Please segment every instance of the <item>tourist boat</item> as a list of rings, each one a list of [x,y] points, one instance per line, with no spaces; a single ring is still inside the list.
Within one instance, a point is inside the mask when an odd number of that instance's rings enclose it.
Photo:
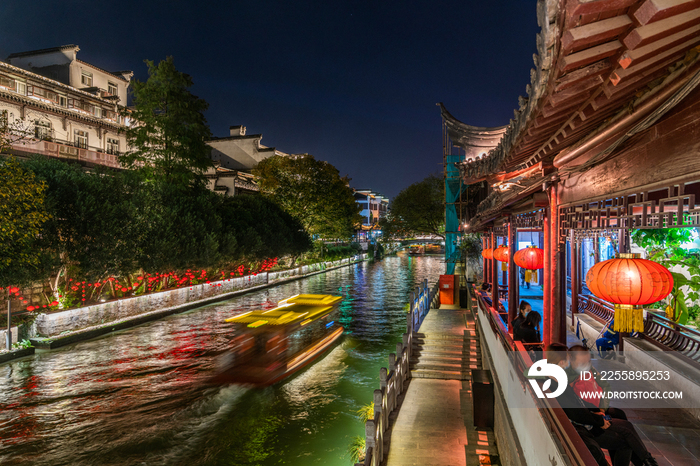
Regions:
[[[421,255],[425,253],[425,250],[423,245],[410,245],[408,249],[408,254],[411,255]]]
[[[232,349],[221,357],[217,374],[211,381],[215,383],[238,383],[259,386],[267,386],[287,378],[313,362],[329,350],[342,335],[344,328],[338,323],[338,306],[343,297],[330,295],[301,294],[280,301],[274,309],[252,311],[227,319],[233,326],[235,336]]]
[[[427,244],[425,247],[425,253],[428,254],[444,254],[444,246],[440,244],[434,243],[430,243],[432,244]]]

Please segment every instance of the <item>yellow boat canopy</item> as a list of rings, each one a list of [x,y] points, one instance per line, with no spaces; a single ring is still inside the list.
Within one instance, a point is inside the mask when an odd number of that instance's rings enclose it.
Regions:
[[[288,325],[303,321],[302,324],[305,325],[331,312],[342,299],[340,296],[311,294],[301,294],[286,299],[279,302],[277,307],[267,310],[257,310],[248,312],[241,315],[226,319],[225,321],[231,323],[247,324],[248,327],[255,328],[267,325]]]

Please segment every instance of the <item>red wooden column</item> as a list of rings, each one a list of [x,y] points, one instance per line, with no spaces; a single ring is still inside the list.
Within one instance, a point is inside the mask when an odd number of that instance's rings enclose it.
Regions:
[[[571,301],[572,327],[575,323],[574,316],[578,312],[579,296],[579,249],[573,228],[570,232],[571,258]]]
[[[566,343],[566,286],[561,286],[565,281],[566,261],[565,250],[559,240],[559,195],[556,183],[551,187],[549,199],[550,203],[549,208],[550,220],[549,225],[550,233],[549,238],[552,255],[551,270],[551,281],[552,279],[550,306],[551,312],[550,343]]]
[[[491,280],[491,275],[489,275],[489,263],[488,259],[487,259],[482,256],[482,260],[484,261],[484,283],[489,283]],[[483,238],[482,239],[484,242],[484,249],[488,249],[489,247],[489,240],[490,238],[488,234],[484,234]]]
[[[566,343],[566,307],[562,304],[564,297],[562,293],[566,291],[562,285],[562,274],[565,269],[562,258],[563,252],[559,239],[558,193],[556,183],[550,189],[550,239],[551,262],[550,266],[551,270],[550,274],[551,286],[550,310],[551,314],[550,327],[550,343]]]
[[[519,281],[517,272],[517,268],[514,262],[514,256],[517,249],[516,245],[517,243],[517,231],[513,224],[513,216],[511,216],[509,220],[508,233],[508,246],[509,250],[508,271],[508,330],[512,333],[512,322],[517,316],[519,298],[518,297],[518,289]]]
[[[551,235],[550,226],[551,218],[550,207],[546,207],[545,214],[543,220],[544,257],[543,280],[543,320],[542,324],[543,328],[542,335],[543,343],[545,347],[551,343],[551,321],[552,317],[551,304],[551,274],[552,254],[550,240]]]
[[[497,262],[495,258],[491,258],[491,264],[492,280],[491,287],[492,306],[497,312],[499,309],[499,300],[498,277],[498,271]],[[497,241],[495,233],[492,230],[491,237],[491,246],[495,249]]]

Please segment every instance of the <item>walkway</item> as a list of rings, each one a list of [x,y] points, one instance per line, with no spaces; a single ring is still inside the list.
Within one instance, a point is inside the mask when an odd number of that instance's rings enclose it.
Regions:
[[[477,430],[473,425],[473,409],[471,391],[471,369],[482,368],[478,338],[471,314],[454,306],[444,306],[438,310],[430,310],[414,339],[411,379],[400,409],[391,418],[392,425],[385,446],[387,466],[459,466],[478,464],[498,464],[493,432],[489,429]]]

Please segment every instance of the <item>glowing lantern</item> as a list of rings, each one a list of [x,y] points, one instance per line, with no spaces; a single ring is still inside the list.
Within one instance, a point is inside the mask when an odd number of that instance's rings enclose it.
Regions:
[[[543,249],[533,246],[518,250],[514,255],[514,260],[515,264],[522,268],[530,270],[536,270],[544,268],[544,253]]]
[[[509,249],[507,246],[503,245],[494,250],[493,254],[493,258],[499,261],[504,262],[508,262],[509,258]]]
[[[494,259],[493,258],[493,250],[492,248],[489,248],[482,250],[482,257],[488,260]]]
[[[642,306],[659,301],[666,297],[672,290],[674,282],[671,273],[662,265],[652,261],[640,258],[640,254],[618,254],[616,258],[597,263],[589,270],[586,276],[586,284],[593,294],[602,299],[615,304],[614,330],[622,332],[643,332],[644,328]]]

